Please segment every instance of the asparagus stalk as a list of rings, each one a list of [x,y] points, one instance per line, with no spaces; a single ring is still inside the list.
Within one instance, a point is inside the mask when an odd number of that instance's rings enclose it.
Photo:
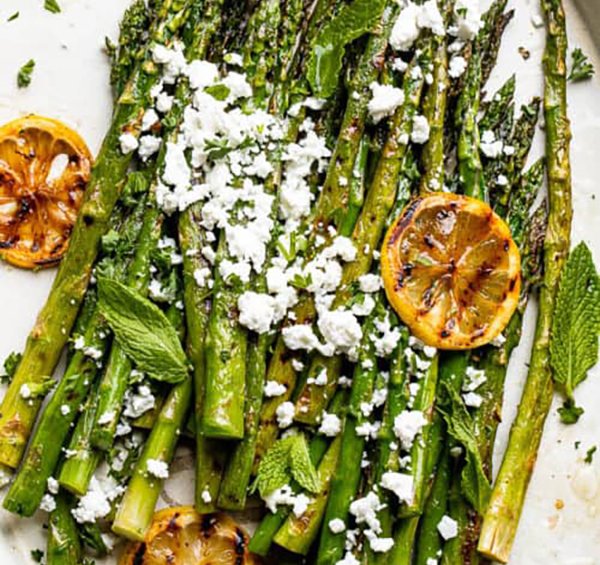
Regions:
[[[413,561],[414,543],[419,521],[418,516],[398,521],[394,538],[394,544],[389,556],[389,562],[395,565],[411,565]]]
[[[96,308],[88,321],[84,336],[78,336],[77,340],[83,340],[85,345],[74,351],[63,377],[45,409],[35,430],[20,469],[4,500],[4,508],[25,516],[33,515],[45,493],[47,480],[53,473],[59,459],[63,443],[98,372],[98,364],[101,363],[108,346],[108,330]],[[141,202],[122,225],[121,237],[133,243],[139,230],[141,214],[145,204],[144,195],[140,195]],[[99,268],[111,269],[116,277],[123,276],[129,257],[130,245],[125,245],[123,251],[125,256],[107,257],[100,263]],[[95,296],[95,291],[90,291],[88,296]],[[114,224],[118,223],[118,218],[113,218]],[[90,299],[94,304],[96,299]]]
[[[137,132],[142,112],[149,102],[149,91],[158,79],[152,67],[149,45],[145,51],[143,62],[137,65],[128,84],[116,106],[112,123],[92,171],[85,198],[72,234],[70,248],[61,264],[47,300],[27,341],[23,357],[0,408],[0,464],[15,468],[19,463],[41,403],[42,398],[24,399],[20,393],[22,385],[34,385],[53,373],[74,322],[89,281],[101,236],[105,233],[109,219],[119,195],[120,181],[124,176],[132,156],[121,152],[119,137],[125,131]],[[152,42],[167,42],[187,18],[187,6],[176,0],[165,0],[154,21],[151,31]]]
[[[48,526],[48,536],[46,558],[45,564],[49,565],[80,565],[82,558],[82,550],[77,525],[71,513],[73,507],[70,496],[64,493],[60,493],[55,497],[56,507],[50,514]]]
[[[276,513],[269,513],[262,520],[258,526],[249,544],[249,549],[251,552],[261,556],[266,556],[272,543],[274,537],[286,520],[290,510],[286,507],[279,507]],[[311,440],[309,448],[310,457],[314,465],[318,465],[327,451],[330,445],[329,439],[321,435],[317,435]],[[330,408],[331,413],[341,417],[348,401],[348,397],[345,391],[338,391],[331,403]]]
[[[333,154],[324,185],[316,204],[313,225],[322,227],[325,234],[327,226],[347,216],[335,211],[339,209],[333,202],[343,202],[348,189],[339,178],[351,178],[364,130],[367,117],[367,108],[370,95],[369,85],[378,77],[380,71],[379,64],[372,63],[381,61],[387,47],[389,33],[394,20],[395,8],[390,11],[386,11],[378,29],[369,37],[365,51],[361,56],[349,89],[348,101]],[[289,401],[295,387],[297,375],[292,365],[292,358],[284,343],[282,338],[278,338],[267,370],[267,379],[286,385],[286,393],[279,397],[269,399],[265,401],[261,410],[255,460],[255,468],[260,458],[273,443],[277,435],[276,409],[285,401]],[[315,313],[314,305],[308,297],[303,297],[294,311],[297,322],[302,323],[312,319]],[[343,235],[348,235],[353,226],[346,223],[345,227],[348,231],[338,231]]]
[[[180,433],[185,423],[191,402],[193,385],[191,377],[173,387],[161,409],[156,422],[147,440],[140,457],[136,465],[124,496],[118,508],[111,530],[131,540],[142,541],[151,523],[158,498],[162,489],[163,479],[162,473],[152,473],[153,467],[158,464],[169,465],[172,460]],[[173,325],[182,326],[183,322],[177,309],[173,307],[169,309],[168,315]]]
[[[541,3],[545,13],[547,26],[547,40],[544,58],[545,84],[544,109],[546,125],[546,156],[548,167],[548,192],[549,206],[548,225],[544,247],[544,276],[540,294],[538,318],[528,377],[515,421],[512,427],[508,445],[484,520],[478,548],[480,552],[502,562],[508,560],[530,477],[541,439],[545,419],[551,404],[553,387],[551,370],[548,361],[548,346],[552,316],[559,277],[568,253],[572,212],[569,146],[571,137],[566,103],[566,63],[567,39],[564,9],[560,0],[545,0]]]
[[[318,468],[318,473],[320,484],[320,489],[313,497],[306,510],[301,516],[289,515],[282,527],[278,530],[273,539],[275,543],[291,552],[302,555],[307,555],[319,533],[321,523],[326,524],[322,532],[327,530],[327,523],[323,521],[330,488],[337,474],[336,468],[339,460],[342,438],[338,437],[333,441],[322,459]]]
[[[327,502],[324,520],[325,527],[321,531],[318,553],[316,560],[317,565],[336,564],[344,555],[345,535],[341,533],[333,533],[328,526],[331,520],[340,519],[349,527],[349,507],[358,490],[362,471],[361,463],[366,441],[365,435],[359,435],[357,428],[371,420],[361,409],[362,404],[371,402],[377,370],[377,361],[371,340],[367,336],[363,341],[358,363],[355,368],[348,412],[345,419],[341,444],[341,449],[337,467],[331,483],[331,492]],[[375,317],[381,314],[383,306],[380,299],[376,312],[368,321],[365,328],[366,336],[372,329]]]
[[[431,41],[425,41],[422,49],[418,50],[406,73],[403,87],[406,101],[399,106],[391,120],[390,130],[362,209],[352,235],[353,243],[358,250],[367,250],[359,254],[356,260],[345,265],[340,286],[337,292],[333,305],[333,309],[347,303],[351,294],[352,284],[362,275],[369,272],[373,258],[373,251],[377,249],[390,212],[396,199],[400,174],[405,163],[404,159],[407,151],[407,144],[401,143],[405,136],[410,136],[412,129],[412,118],[416,113],[420,102],[424,81],[422,76],[412,76],[411,69],[417,66],[426,67],[431,60]],[[307,375],[314,378],[325,368],[327,376],[327,386],[315,386],[306,381],[300,390],[296,403],[296,420],[306,424],[315,424],[323,411],[336,388],[343,358],[338,356],[328,357],[317,354],[312,359]]]

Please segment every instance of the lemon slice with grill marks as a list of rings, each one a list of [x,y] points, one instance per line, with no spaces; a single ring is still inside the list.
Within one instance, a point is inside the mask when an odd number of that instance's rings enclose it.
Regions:
[[[444,193],[437,193],[411,201],[388,230],[381,251],[382,274],[388,300],[412,333],[428,345],[443,349],[458,350],[478,347],[496,338],[507,325],[518,304],[521,283],[519,250],[512,239],[508,226],[486,203],[469,197]]]
[[[55,265],[66,252],[70,235],[83,199],[85,188],[89,178],[92,159],[86,144],[78,134],[59,121],[40,116],[30,115],[0,126],[0,256],[11,264],[24,268],[39,268]]]
[[[262,563],[259,558],[248,552],[248,537],[245,531],[231,518],[224,514],[214,514],[200,515],[191,507],[173,507],[161,510],[156,513],[152,524],[143,542],[130,543],[119,561],[120,565],[258,565]]]

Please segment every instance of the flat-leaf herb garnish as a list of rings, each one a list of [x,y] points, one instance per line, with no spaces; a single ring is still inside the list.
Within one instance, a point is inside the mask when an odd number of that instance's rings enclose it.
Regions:
[[[155,380],[176,383],[183,381],[188,376],[189,366],[177,332],[160,308],[134,290],[112,279],[98,278],[99,308],[113,332],[118,343],[139,369]]]
[[[594,75],[594,67],[580,48],[575,48],[572,53],[572,65],[568,80],[572,82],[577,82],[589,79]]]
[[[61,9],[57,1],[58,0],[45,0],[44,4],[44,8],[48,11],[55,14],[61,12]]]
[[[571,251],[560,281],[551,331],[550,352],[550,360],[554,381],[566,397],[563,407],[559,409],[561,420],[566,424],[575,423],[584,411],[575,405],[574,390],[586,377],[589,370],[598,362],[598,336],[600,329],[600,280],[589,248],[582,242]]]
[[[35,67],[35,62],[32,58],[20,68],[17,77],[17,84],[19,88],[23,88],[27,87],[31,83],[32,77],[33,72]]]

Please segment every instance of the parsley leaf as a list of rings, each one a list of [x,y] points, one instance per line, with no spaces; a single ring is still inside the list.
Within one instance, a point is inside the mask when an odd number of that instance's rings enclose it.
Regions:
[[[3,370],[0,374],[0,383],[9,383],[12,379],[21,360],[23,354],[15,352],[11,352],[4,361],[3,366]]]
[[[43,559],[44,555],[44,552],[40,549],[33,549],[35,550],[31,550],[30,554],[32,559],[37,563],[41,563]]]
[[[24,88],[28,86],[31,82],[32,76],[35,66],[35,60],[31,59],[23,65],[20,69],[17,76],[17,84],[19,88]]]
[[[188,375],[188,362],[176,330],[160,308],[134,290],[116,281],[105,278],[98,278],[99,309],[115,335],[116,340],[139,369],[155,380],[173,383],[182,382]]]
[[[576,386],[586,378],[588,370],[596,364],[598,359],[598,335],[600,328],[600,281],[589,248],[582,242],[571,252],[560,280],[551,332],[550,351],[550,362],[555,383],[561,388],[567,400],[559,412],[563,422],[569,424],[576,422],[584,410],[576,406],[573,394]]]
[[[445,386],[448,400],[446,405],[438,409],[446,423],[449,435],[464,447],[466,454],[466,458],[461,477],[461,486],[464,496],[481,515],[487,507],[491,491],[491,484],[485,474],[477,440],[474,433],[474,425],[473,420],[462,400],[459,393],[451,387]]]
[[[314,43],[308,66],[308,79],[315,95],[321,98],[327,98],[332,95],[337,85],[346,45],[373,29],[379,20],[385,6],[386,2],[382,0],[354,0],[353,2],[344,6],[321,30],[317,36]]]
[[[13,13],[7,20],[7,22],[10,22],[15,20],[19,17],[20,13],[18,10],[17,12]]]
[[[587,57],[580,48],[575,48],[572,53],[572,64],[571,71],[568,77],[568,81],[576,82],[589,79],[593,76],[595,71],[593,65],[589,61]]]
[[[592,463],[594,454],[597,450],[597,446],[592,446],[586,453],[584,460],[585,463],[590,464]]]
[[[286,437],[277,441],[261,460],[253,487],[253,489],[258,491],[263,498],[294,480],[303,488],[312,493],[317,493],[320,485],[317,472],[310,458],[305,436],[301,434]]]
[[[57,1],[58,0],[45,0],[44,4],[44,8],[48,11],[55,14],[61,12],[61,9]]]

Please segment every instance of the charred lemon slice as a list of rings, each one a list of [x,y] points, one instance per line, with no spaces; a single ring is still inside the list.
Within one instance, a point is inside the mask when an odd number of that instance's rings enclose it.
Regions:
[[[56,264],[66,251],[71,233],[89,177],[92,158],[86,145],[79,135],[57,120],[31,115],[9,122],[0,128],[0,256],[13,265],[25,268],[47,267]]]
[[[193,507],[174,507],[161,510],[156,513],[152,524],[143,542],[129,544],[119,563],[125,565],[259,565],[261,561],[247,551],[248,536],[231,518],[223,514],[199,515]]]
[[[381,252],[381,267],[387,297],[403,321],[415,335],[428,345],[443,349],[457,350],[478,347],[497,337],[506,326],[518,304],[521,280],[519,252],[504,221],[487,204],[473,198],[443,193],[438,193],[411,201],[387,232]]]

